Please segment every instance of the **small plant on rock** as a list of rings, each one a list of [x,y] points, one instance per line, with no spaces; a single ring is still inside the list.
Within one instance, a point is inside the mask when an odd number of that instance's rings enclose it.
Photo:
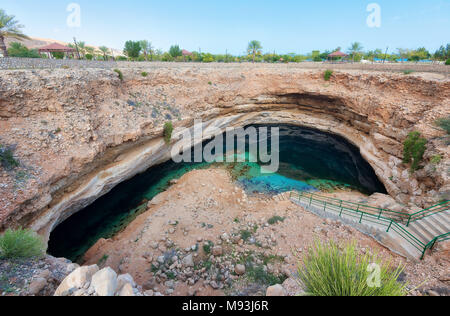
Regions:
[[[435,124],[444,130],[450,135],[450,116],[449,117],[438,119]]]
[[[284,222],[285,218],[283,217],[278,216],[274,216],[268,220],[268,224],[273,225],[277,224],[279,222]]]
[[[117,73],[120,80],[123,81],[124,79],[123,73],[118,69],[113,69],[115,70],[113,71]]]
[[[326,70],[324,73],[324,79],[325,81],[329,81],[330,80],[332,75],[333,75],[333,71],[331,70]]]
[[[174,130],[172,122],[166,122],[164,126],[164,130],[163,134],[164,138],[166,144],[170,144],[170,142],[172,138],[173,128]]]
[[[411,172],[416,172],[419,168],[420,162],[422,161],[426,148],[427,140],[421,137],[421,134],[416,131],[410,133],[404,143],[404,157],[403,162],[406,164],[411,163]]]
[[[19,166],[19,163],[14,157],[13,149],[4,146],[0,144],[0,165],[4,168],[8,170],[14,169],[15,168]]]
[[[44,255],[45,251],[45,245],[40,236],[28,229],[19,229],[15,230],[9,229],[0,237],[0,258],[9,259],[25,258],[40,257]]]

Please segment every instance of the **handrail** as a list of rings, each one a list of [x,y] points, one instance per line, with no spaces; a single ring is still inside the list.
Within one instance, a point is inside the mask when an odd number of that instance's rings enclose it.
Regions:
[[[436,237],[425,246],[423,251],[422,253],[421,260],[424,258],[425,254],[428,249],[432,249],[436,243],[440,241],[444,241],[450,239],[450,232],[441,235]]]
[[[405,221],[409,220],[410,215],[406,213],[402,212],[394,211],[387,209],[380,208],[367,205],[363,204],[346,201],[330,197],[325,197],[314,193],[308,192],[309,195],[318,197],[318,198],[322,199],[326,199],[330,201],[340,202],[339,203],[339,207],[345,205],[356,206],[358,211],[362,210],[369,211],[373,211],[377,214],[381,215],[389,215],[396,218],[400,218],[400,219]]]
[[[311,206],[313,201],[318,202],[324,205],[324,211],[329,206],[340,207],[340,216],[342,216],[343,212],[348,211],[358,216],[360,224],[364,220],[364,216],[374,218],[379,225],[388,226],[386,233],[393,229],[397,233],[410,244],[418,250],[422,252],[421,260],[423,259],[427,249],[432,249],[437,242],[450,239],[450,232],[436,237],[426,245],[415,236],[402,226],[394,219],[383,216],[384,209],[369,206],[368,208],[373,210],[374,209],[379,210],[378,215],[361,210],[365,205],[322,196],[320,195],[309,192],[308,193],[295,191],[300,202],[301,196],[309,200]],[[411,221],[411,217],[419,213],[434,212],[433,209],[442,208],[442,205],[448,205],[444,202],[440,204],[408,216],[408,226]],[[343,204],[355,205],[359,207],[355,209]],[[339,201],[339,206],[329,201]],[[292,198],[294,192],[290,192],[290,198]],[[391,211],[386,213],[399,213],[397,212]],[[365,221],[369,221],[366,217]]]
[[[411,223],[427,217],[435,214],[449,210],[450,210],[450,200],[446,200],[446,201],[440,203],[436,205],[430,207],[426,209],[422,210],[410,215],[407,226]]]

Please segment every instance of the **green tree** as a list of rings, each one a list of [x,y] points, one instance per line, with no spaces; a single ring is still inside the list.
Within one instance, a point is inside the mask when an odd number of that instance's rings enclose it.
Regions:
[[[99,49],[103,54],[103,57],[106,62],[108,59],[107,54],[108,56],[109,50],[109,48],[105,46],[100,46]]]
[[[153,58],[153,51],[152,53],[153,48],[151,42],[150,42],[146,40],[142,40],[139,42],[146,60],[148,61],[148,57],[150,54],[150,60],[154,59]]]
[[[260,42],[256,40],[253,40],[249,42],[247,50],[249,54],[252,54],[252,60],[254,64],[256,56],[256,55],[261,53],[262,47],[261,42]]]
[[[352,57],[352,61],[354,62],[357,55],[361,54],[363,50],[363,46],[358,42],[353,42],[348,50],[350,54]]]
[[[39,58],[41,57],[37,50],[33,49],[29,49],[24,45],[22,44],[17,42],[13,42],[8,49],[8,55],[11,57],[35,58]]]
[[[4,57],[8,57],[8,51],[6,47],[5,40],[7,38],[14,38],[19,40],[24,39],[29,39],[29,37],[23,34],[21,30],[24,26],[20,24],[16,19],[15,21],[15,16],[8,16],[4,10],[0,9],[0,48],[3,52]]]
[[[139,41],[127,41],[125,44],[124,53],[130,58],[138,58],[142,48]]]
[[[182,56],[182,51],[179,46],[180,45],[175,45],[171,46],[169,50],[169,54],[174,58],[176,58]]]

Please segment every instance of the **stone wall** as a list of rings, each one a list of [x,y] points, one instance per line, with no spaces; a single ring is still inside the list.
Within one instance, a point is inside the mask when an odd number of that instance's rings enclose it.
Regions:
[[[107,62],[103,61],[74,60],[67,59],[67,60],[48,59],[38,58],[13,58],[0,58],[0,70],[15,69],[45,69],[70,68],[90,68],[109,69],[117,66],[116,62],[110,61]]]

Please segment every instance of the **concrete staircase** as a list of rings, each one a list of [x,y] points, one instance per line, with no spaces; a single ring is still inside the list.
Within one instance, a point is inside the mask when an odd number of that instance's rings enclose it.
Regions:
[[[438,242],[450,239],[450,209],[443,210],[439,212],[412,222],[408,225],[395,221],[395,219],[378,216],[375,214],[360,212],[358,210],[333,204],[327,203],[325,197],[322,202],[316,194],[314,200],[308,196],[296,193],[292,195],[289,193],[273,197],[279,201],[287,198],[296,204],[308,210],[321,217],[336,219],[354,227],[364,233],[371,236],[393,251],[414,259],[422,259],[427,250],[431,249]]]
[[[436,236],[440,236],[446,234],[450,231],[450,209],[442,212],[434,214],[416,221],[409,224],[408,230],[426,245],[432,241]]]

